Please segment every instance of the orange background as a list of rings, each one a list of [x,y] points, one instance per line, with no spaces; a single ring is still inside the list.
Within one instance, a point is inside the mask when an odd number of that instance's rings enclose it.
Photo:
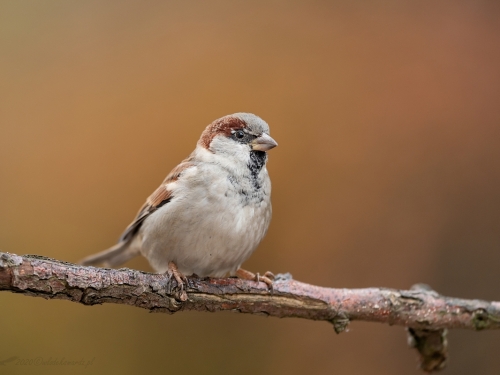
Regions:
[[[500,7],[497,1],[336,1],[208,1],[84,1],[0,2],[0,250],[21,254],[33,253],[73,262],[113,244],[143,202],[174,165],[190,153],[204,127],[217,117],[239,111],[254,112],[268,122],[279,147],[271,151],[268,167],[272,178],[274,217],[267,237],[245,266],[254,271],[291,272],[297,280],[325,286],[408,288],[416,282],[426,282],[444,295],[499,300],[500,232]],[[36,358],[95,359],[91,366],[6,366],[10,374],[104,373],[109,374],[165,373],[240,374],[417,374],[414,352],[407,348],[404,329],[373,323],[353,323],[348,334],[336,335],[329,323],[229,314],[180,313],[170,316],[118,305],[86,307],[64,301],[48,301],[1,292],[0,361],[14,355],[23,359]],[[499,374],[500,332],[450,331],[450,374]],[[146,260],[137,258],[126,266],[149,270]]]

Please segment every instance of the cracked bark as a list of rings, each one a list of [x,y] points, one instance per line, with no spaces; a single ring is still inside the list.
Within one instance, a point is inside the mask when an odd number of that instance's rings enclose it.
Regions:
[[[444,297],[424,286],[418,285],[409,290],[398,290],[385,288],[339,289],[320,287],[293,280],[290,274],[278,275],[274,284],[274,291],[270,293],[266,284],[232,278],[188,278],[187,300],[183,303],[175,279],[170,280],[164,275],[154,274],[128,269],[108,269],[82,266],[35,255],[20,256],[13,254],[0,252],[0,290],[49,299],[64,299],[87,305],[110,303],[124,304],[143,308],[155,312],[173,313],[183,311],[232,311],[278,317],[294,317],[331,322],[337,333],[345,331],[350,321],[360,320],[408,327],[409,343],[419,351],[421,369],[429,372],[443,368],[446,363],[446,329],[458,328],[479,330],[500,328],[500,302],[492,302]]]

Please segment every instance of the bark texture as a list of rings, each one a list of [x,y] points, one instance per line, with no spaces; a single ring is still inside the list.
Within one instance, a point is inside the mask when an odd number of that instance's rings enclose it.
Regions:
[[[306,284],[292,279],[291,274],[281,274],[276,277],[272,293],[265,283],[231,278],[201,278],[189,277],[185,292],[179,289],[174,278],[169,279],[166,275],[153,274],[130,269],[108,269],[82,266],[35,255],[20,256],[13,254],[0,252],[0,290],[51,299],[64,299],[87,305],[110,303],[126,304],[158,312],[172,313],[189,310],[214,312],[221,311],[230,311],[279,317],[294,317],[331,322],[337,333],[345,331],[350,321],[359,320],[404,326],[408,328],[410,345],[420,352],[422,370],[431,371],[443,368],[446,362],[446,329],[458,328],[479,330],[500,328],[500,302],[461,299],[442,296],[423,285],[414,286],[411,290],[399,290],[384,288],[346,289],[327,288]]]

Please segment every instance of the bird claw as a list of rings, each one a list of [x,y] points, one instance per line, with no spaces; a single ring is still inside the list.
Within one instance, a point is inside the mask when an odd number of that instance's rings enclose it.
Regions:
[[[168,267],[166,274],[168,275],[168,279],[167,279],[170,284],[172,277],[174,277],[177,283],[177,287],[179,291],[176,295],[176,299],[182,302],[187,301],[187,295],[186,290],[188,285],[188,281],[187,277],[180,272],[174,262],[169,262]]]
[[[275,275],[271,272],[270,271],[266,271],[264,275],[264,276],[273,281],[275,280]]]
[[[251,280],[259,282],[264,282],[268,287],[268,288],[272,294],[273,291],[273,285],[275,277],[275,276],[272,272],[268,271],[267,270],[263,276],[262,277],[259,273],[253,274],[252,272],[239,268],[236,273],[239,278],[247,280]]]
[[[264,275],[265,276],[260,276],[257,272],[255,279],[255,281],[259,282],[261,281],[265,283],[270,291],[273,292],[273,280],[270,278]]]

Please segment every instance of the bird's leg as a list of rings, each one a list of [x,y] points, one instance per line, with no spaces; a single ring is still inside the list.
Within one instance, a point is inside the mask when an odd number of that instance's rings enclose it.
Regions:
[[[255,274],[249,271],[239,268],[236,272],[236,276],[242,279],[249,280],[257,281],[257,282],[261,281],[267,284],[267,285],[272,292],[273,289],[273,282],[275,277],[274,274],[269,271],[265,272],[264,276],[260,276],[258,272]]]
[[[180,300],[183,301],[187,300],[187,295],[184,289],[187,287],[187,278],[178,270],[177,265],[173,262],[172,261],[168,263],[168,270],[165,272],[169,275],[168,276],[169,281],[173,275],[174,279],[177,281],[178,287],[180,290]]]
[[[173,276],[176,280],[178,284],[178,287],[182,290],[187,283],[187,278],[178,270],[177,265],[173,262],[169,262],[168,264],[168,268],[167,273],[170,273],[169,278]]]

